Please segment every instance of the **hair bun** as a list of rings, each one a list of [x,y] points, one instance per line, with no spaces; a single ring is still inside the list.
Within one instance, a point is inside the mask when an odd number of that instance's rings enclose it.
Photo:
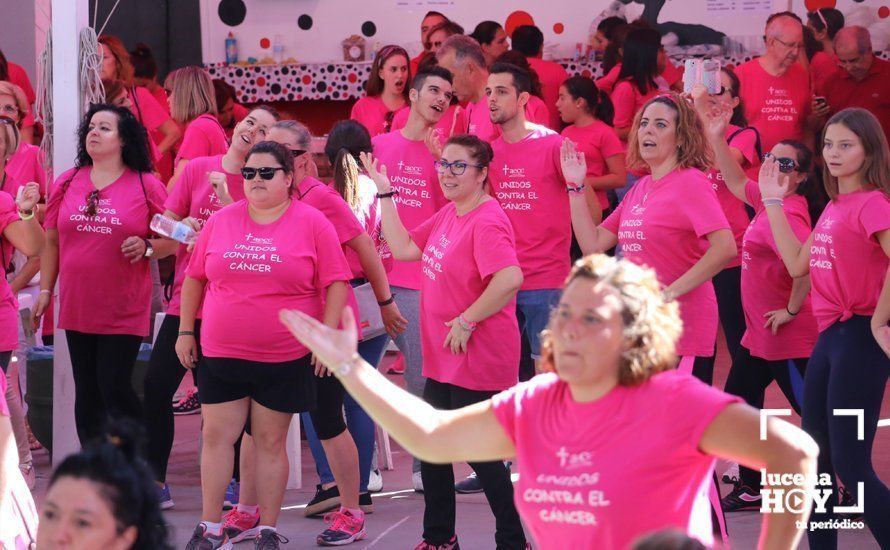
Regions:
[[[105,441],[101,444],[113,446],[117,449],[132,463],[143,456],[145,441],[145,435],[144,428],[138,423],[131,419],[119,419],[109,424],[105,436]]]
[[[150,48],[147,44],[140,42],[135,47],[131,54],[132,55],[143,57],[152,57],[152,52]]]

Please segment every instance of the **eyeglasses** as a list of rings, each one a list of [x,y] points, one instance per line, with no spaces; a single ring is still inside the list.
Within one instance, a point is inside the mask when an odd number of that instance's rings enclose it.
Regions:
[[[3,114],[14,113],[18,113],[19,111],[18,107],[14,105],[6,104],[4,105],[0,105],[0,112],[5,113]]]
[[[306,153],[307,152],[306,150],[294,149],[289,149],[290,152],[293,158],[296,158]]]
[[[763,158],[765,160],[770,158],[774,159],[779,166],[779,171],[782,173],[789,173],[798,170],[798,166],[797,162],[793,159],[788,157],[776,157],[770,153],[766,153]]]
[[[90,217],[96,216],[97,212],[99,200],[99,190],[92,190],[86,197],[86,205],[85,214]]]
[[[284,168],[280,167],[266,167],[254,168],[246,167],[241,169],[241,173],[244,180],[253,180],[258,173],[262,180],[270,180],[274,178],[276,172],[280,170],[284,172]]]
[[[443,174],[446,170],[450,170],[451,174],[455,176],[460,176],[464,174],[468,166],[472,166],[479,169],[483,168],[483,166],[474,164],[470,164],[464,161],[460,160],[449,162],[444,159],[439,159],[435,164],[436,171]]]
[[[803,43],[787,43],[776,37],[772,37],[774,38],[772,39],[781,44],[785,47],[793,50],[797,50],[803,47]]]

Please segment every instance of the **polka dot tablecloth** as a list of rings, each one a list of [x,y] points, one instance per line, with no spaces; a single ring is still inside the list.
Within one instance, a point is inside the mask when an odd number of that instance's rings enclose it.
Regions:
[[[205,65],[211,77],[223,79],[235,88],[240,103],[251,103],[277,101],[321,100],[339,100],[358,99],[364,95],[364,85],[370,73],[371,62],[359,62],[325,63],[245,66],[216,63]],[[597,61],[581,60],[563,60],[559,62],[571,76],[578,75],[593,78],[602,76],[601,64]],[[718,57],[723,65],[736,66],[751,59],[752,55],[740,57]],[[890,58],[890,51],[876,52],[880,58]],[[672,57],[673,63],[682,65],[682,57]]]

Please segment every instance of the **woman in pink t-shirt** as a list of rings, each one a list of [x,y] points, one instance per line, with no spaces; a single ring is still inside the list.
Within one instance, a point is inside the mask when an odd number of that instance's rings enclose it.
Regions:
[[[427,379],[423,397],[433,408],[450,410],[485,401],[517,382],[520,347],[515,298],[523,279],[517,256],[512,226],[496,200],[489,193],[488,168],[493,154],[490,145],[475,136],[457,135],[448,140],[436,165],[443,194],[450,202],[430,218],[409,232],[398,217],[394,198],[399,192],[393,191],[385,167],[378,171],[378,162],[368,153],[361,158],[369,175],[376,183],[382,208],[383,228],[393,255],[401,261],[421,261],[422,272],[420,292],[421,336],[424,359],[423,374]],[[425,506],[421,547],[456,547],[454,474],[452,464],[421,460]],[[469,462],[486,489],[486,496],[496,519],[495,540],[499,548],[525,548],[525,539],[517,512],[512,502],[513,493],[508,469],[493,457],[490,462],[482,460]]]
[[[658,54],[660,46],[660,34],[652,29],[635,29],[630,32],[624,41],[622,63],[617,81],[610,95],[614,110],[614,128],[621,140],[627,142],[635,115],[647,101],[658,93],[659,87],[655,80],[658,75]]]
[[[401,46],[389,45],[380,49],[372,65],[370,75],[365,87],[366,96],[359,99],[352,107],[349,118],[357,121],[366,127],[372,137],[382,133],[387,133],[391,130],[395,113],[408,106],[408,92],[412,77],[409,65],[409,55]]]
[[[877,475],[872,464],[871,452],[890,367],[890,276],[890,152],[879,121],[865,109],[853,108],[840,111],[829,120],[822,135],[825,188],[831,200],[803,245],[784,210],[791,177],[781,172],[779,160],[766,159],[758,178],[762,200],[782,260],[793,278],[810,275],[812,287],[812,308],[820,332],[808,364],[804,388],[802,426],[820,446],[819,474],[837,476],[863,510],[865,522],[880,547],[890,547],[890,491]],[[837,530],[823,529],[808,532],[811,548],[837,547]],[[859,424],[839,414],[838,409],[855,409],[859,414]],[[813,514],[816,521],[832,521],[835,511]]]
[[[99,434],[108,420],[123,416],[139,418],[142,412],[130,378],[143,338],[149,334],[151,291],[149,260],[153,252],[148,223],[154,214],[162,212],[166,194],[162,183],[151,175],[152,166],[144,131],[129,109],[99,103],[91,107],[80,126],[77,166],[59,176],[48,201],[45,219],[46,246],[41,257],[40,294],[34,312],[35,319],[41,318],[52,298],[57,280],[59,284],[58,327],[65,330],[75,385],[75,422],[80,440],[84,444]]]
[[[518,459],[520,477],[514,487],[516,505],[536,544],[542,550],[573,548],[628,548],[642,535],[662,529],[680,529],[710,543],[710,520],[705,497],[716,457],[731,457],[753,467],[801,476],[783,489],[812,489],[817,447],[805,433],[782,420],[770,419],[765,423],[766,437],[760,438],[760,419],[756,410],[686,374],[675,371],[675,343],[681,329],[676,303],[664,301],[654,272],[631,263],[596,254],[578,261],[568,279],[544,340],[544,366],[549,371],[479,403],[453,411],[439,410],[399,389],[358,358],[351,311],[343,311],[345,331],[329,330],[301,313],[282,311],[282,322],[338,376],[347,389],[396,440],[424,460],[437,462]],[[764,515],[762,537],[764,547],[793,548],[802,536],[794,521],[806,521],[811,500],[808,491],[798,513]]]
[[[817,336],[817,329],[809,297],[809,276],[792,278],[781,260],[756,183],[750,180],[725,138],[732,112],[728,106],[716,105],[711,109],[701,112],[709,139],[713,147],[723,186],[739,200],[754,208],[755,216],[745,231],[742,244],[743,255],[740,283],[744,331],[739,350],[732,354],[732,366],[725,387],[726,392],[742,397],[750,406],[761,407],[766,389],[774,380],[797,413],[801,413],[804,373]],[[813,154],[804,144],[790,140],[777,143],[769,154],[779,160],[782,173],[789,175],[789,187],[786,192],[783,208],[795,235],[802,242],[812,230],[811,215],[818,216],[825,204],[824,195],[812,174]],[[732,492],[723,499],[723,507],[727,512],[761,507],[760,474],[752,469],[739,467],[739,481]]]
[[[18,293],[31,279],[39,267],[39,255],[45,239],[37,215],[37,206],[41,196],[38,183],[17,182],[4,171],[8,157],[20,146],[20,135],[16,125],[10,118],[0,117],[0,172],[3,178],[3,189],[0,194],[0,256],[5,277],[0,280],[0,371],[0,377],[7,382],[5,400],[9,407],[18,453],[16,462],[32,488],[36,481],[18,379],[24,366],[20,355],[16,353],[15,365],[11,356],[19,349],[20,323]],[[24,268],[30,269],[20,276],[17,272]],[[25,258],[37,258],[35,262],[25,262]],[[31,298],[36,297],[33,292],[29,294]]]
[[[217,119],[217,108],[212,80],[205,69],[195,66],[188,66],[169,73],[164,85],[169,91],[168,100],[172,118],[185,128],[174,162],[174,173],[167,185],[168,191],[172,190],[187,163],[191,160],[199,157],[219,155],[225,153],[228,147],[225,131]]]
[[[611,125],[613,121],[614,111],[611,101],[605,93],[600,92],[589,78],[577,76],[568,79],[560,87],[556,106],[562,120],[567,125],[560,134],[575,143],[576,149],[584,153],[587,164],[587,174],[584,181],[585,187],[585,198],[588,203],[599,202],[598,208],[590,208],[594,223],[601,223],[603,215],[608,215],[610,203],[606,192],[624,186],[626,182],[626,175],[624,147]],[[574,253],[577,245],[573,242],[573,256],[577,258],[581,255]]]
[[[200,359],[198,386],[203,418],[202,481],[202,520],[196,528],[189,544],[209,548],[228,547],[229,537],[220,523],[225,489],[231,478],[235,445],[250,415],[249,431],[254,437],[257,465],[262,465],[264,474],[257,477],[259,514],[257,546],[277,544],[279,536],[275,529],[288,473],[284,442],[293,415],[323,405],[316,397],[316,372],[324,372],[319,364],[314,370],[308,349],[286,337],[286,331],[276,320],[275,312],[284,305],[335,325],[347,298],[350,272],[332,224],[319,211],[294,199],[293,154],[281,144],[265,141],[252,146],[242,169],[245,199],[219,210],[206,221],[194,247],[183,285],[176,352],[183,365],[192,369]],[[353,517],[354,537],[364,537],[362,517]],[[200,307],[202,316],[200,349],[195,338],[196,319]]]
[[[160,258],[175,255],[175,266],[172,280],[167,281],[166,287],[168,302],[165,316],[155,339],[145,378],[144,417],[148,439],[147,444],[147,457],[159,486],[162,509],[169,509],[175,505],[165,482],[169,457],[174,439],[174,416],[170,403],[186,372],[176,355],[175,348],[180,321],[180,310],[182,287],[191,253],[187,246],[165,238],[155,246],[154,256]],[[279,118],[277,111],[265,106],[258,106],[234,130],[233,141],[224,155],[196,158],[187,165],[179,182],[165,202],[165,216],[174,220],[183,220],[198,232],[210,216],[225,206],[244,198],[244,185],[240,172],[251,146],[265,139],[270,128]],[[195,321],[196,340],[200,343],[200,314]],[[191,399],[198,401],[200,396],[190,395]]]
[[[129,97],[131,103],[128,107],[146,129],[149,135],[151,151],[155,156],[155,167],[166,181],[172,172],[172,158],[173,148],[181,136],[181,132],[164,104],[158,102],[157,97],[147,88],[136,84],[135,70],[128,52],[120,39],[111,35],[101,35],[99,39],[99,52],[102,59],[101,78],[108,81],[120,80]],[[112,98],[106,96],[106,103],[112,103]]]
[[[321,376],[316,381],[319,405],[315,410],[301,415],[321,480],[315,496],[306,507],[305,515],[312,517],[335,510],[324,518],[329,526],[318,538],[324,541],[346,540],[355,535],[350,529],[362,512],[373,512],[373,503],[367,487],[374,450],[375,430],[373,422],[351,399],[345,401],[345,391],[335,377]],[[374,242],[354,209],[358,200],[352,196],[350,204],[332,187],[310,176],[312,137],[307,127],[297,121],[287,120],[275,123],[269,134],[269,140],[283,145],[293,155],[294,195],[297,200],[318,210],[332,223],[351,271],[350,285],[354,287],[369,282],[375,294],[386,329],[394,335],[406,324],[392,298],[385,270]],[[255,504],[255,477],[248,467],[255,463],[253,437],[246,436],[242,439],[240,456],[242,465],[239,507]],[[359,352],[372,364],[378,364],[390,337],[383,333],[363,339]],[[260,519],[239,508],[226,516],[224,526],[230,534],[239,532]],[[371,152],[371,141],[366,129],[358,122],[349,120],[338,123],[331,132],[328,143],[334,145],[341,141],[343,125],[353,128],[364,137],[365,152]],[[331,162],[335,167],[335,180],[345,185],[341,158],[339,163]],[[347,301],[351,308],[359,307],[351,290]]]

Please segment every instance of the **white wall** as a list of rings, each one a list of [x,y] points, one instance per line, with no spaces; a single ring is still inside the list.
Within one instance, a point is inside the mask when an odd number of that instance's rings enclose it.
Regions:
[[[352,34],[361,35],[361,26],[366,21],[374,21],[378,33],[368,40],[369,45],[395,43],[405,46],[413,53],[420,50],[419,25],[422,15],[429,9],[440,10],[463,26],[469,33],[481,20],[490,19],[503,23],[511,12],[521,9],[530,13],[545,35],[546,42],[559,45],[559,53],[567,57],[571,55],[577,42],[586,42],[590,23],[611,4],[610,0],[353,0],[243,0],[247,8],[246,20],[238,27],[228,27],[220,21],[217,12],[219,0],[201,0],[201,26],[204,63],[225,61],[224,43],[227,33],[232,31],[238,40],[240,59],[270,55],[261,51],[259,43],[262,37],[272,40],[277,33],[283,36],[285,48],[284,58],[292,57],[301,62],[342,61],[340,41]],[[660,22],[671,21],[704,24],[732,36],[744,35],[760,36],[766,15],[718,14],[707,10],[708,3],[712,5],[718,0],[668,0],[659,17]],[[855,9],[867,12],[863,17],[876,20],[877,8],[884,2],[870,1],[858,4],[853,0],[837,0],[838,7],[846,13]],[[803,0],[772,0],[773,8],[777,11],[791,8],[803,16],[806,12]],[[302,13],[313,17],[313,27],[306,32],[297,26],[297,19]],[[565,31],[557,36],[552,29],[555,23],[563,23]],[[633,15],[642,12],[642,6],[632,4],[628,8]],[[419,6],[413,9],[400,8],[399,4]],[[890,23],[890,17],[882,22]]]

